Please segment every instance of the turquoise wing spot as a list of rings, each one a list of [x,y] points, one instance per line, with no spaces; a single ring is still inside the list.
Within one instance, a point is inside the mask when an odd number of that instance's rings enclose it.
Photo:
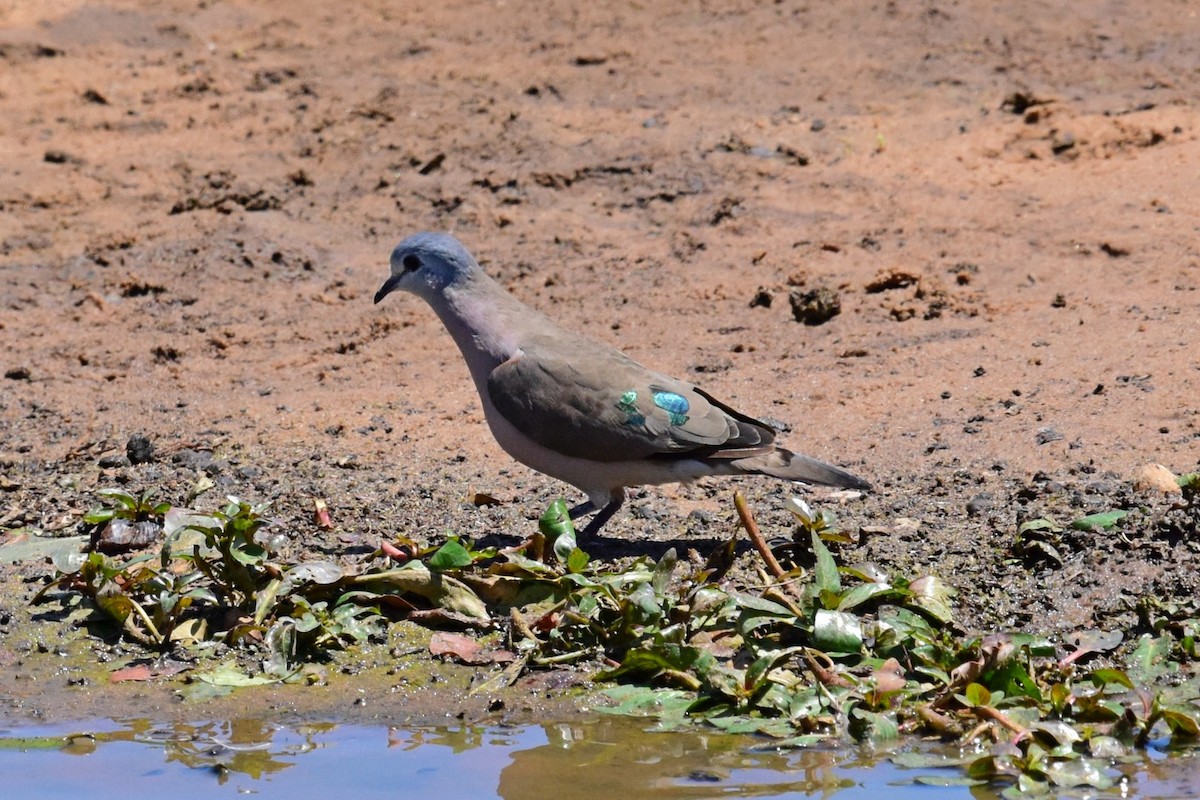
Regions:
[[[637,409],[637,393],[633,390],[628,390],[622,394],[617,404],[618,409],[626,415],[626,424],[634,426],[641,426],[645,424],[645,416]]]
[[[688,421],[687,412],[690,407],[686,398],[676,393],[667,391],[659,391],[654,393],[653,398],[655,405],[667,412],[672,425],[681,426]]]

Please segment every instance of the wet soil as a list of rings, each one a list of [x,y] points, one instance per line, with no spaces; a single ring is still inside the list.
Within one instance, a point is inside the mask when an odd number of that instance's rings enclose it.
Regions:
[[[1173,509],[1178,497],[1133,487],[1133,475],[1150,462],[1182,474],[1200,467],[1200,291],[1199,18],[1189,4],[920,2],[614,4],[319,2],[9,0],[0,4],[0,538],[75,535],[98,487],[155,488],[176,504],[202,474],[223,494],[274,502],[291,554],[355,559],[397,534],[432,541],[447,531],[517,543],[564,487],[513,462],[491,440],[461,358],[427,307],[407,295],[372,306],[392,245],[415,230],[451,231],[516,295],[559,320],[782,428],[788,445],[866,476],[877,490],[861,498],[812,493],[858,541],[839,550],[843,562],[874,561],[901,575],[939,574],[958,589],[959,624],[968,631],[1031,630],[1064,638],[1083,628],[1139,633],[1139,598],[1193,601],[1200,563],[1195,514]],[[0,686],[13,713],[71,716],[86,694],[111,712],[152,700],[153,688],[112,688],[51,665],[73,627],[25,605],[53,568],[36,559],[0,567]],[[735,529],[731,492],[745,491],[767,532],[789,535],[788,486],[746,478],[638,491],[589,550],[604,557],[714,547]],[[1044,548],[1017,547],[1017,525],[1047,513],[1062,522],[1111,507],[1135,511],[1117,532],[1066,531]],[[461,692],[405,691],[387,680],[393,707],[456,714]],[[329,702],[349,708],[367,684],[345,679]],[[337,527],[327,532],[313,523],[312,499],[325,499]],[[146,436],[153,450],[129,461],[128,442]],[[476,492],[502,502],[477,508]]]

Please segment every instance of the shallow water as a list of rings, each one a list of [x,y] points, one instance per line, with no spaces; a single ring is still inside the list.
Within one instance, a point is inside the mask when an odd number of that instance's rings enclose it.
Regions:
[[[916,784],[918,776],[957,778],[958,770],[902,769],[888,762],[889,754],[852,748],[813,748],[778,752],[762,739],[703,732],[648,732],[645,720],[602,718],[583,722],[517,727],[393,727],[327,723],[280,725],[256,719],[191,723],[157,723],[145,720],[105,720],[84,724],[0,728],[0,796],[25,800],[81,795],[92,800],[128,800],[144,797],[252,795],[260,797],[317,798],[436,797],[442,799],[568,800],[618,797],[693,800],[704,798],[866,797],[911,798],[986,798],[999,796],[989,787],[931,786]],[[1148,759],[1129,788],[1084,797],[1196,797],[1200,777],[1190,759]]]

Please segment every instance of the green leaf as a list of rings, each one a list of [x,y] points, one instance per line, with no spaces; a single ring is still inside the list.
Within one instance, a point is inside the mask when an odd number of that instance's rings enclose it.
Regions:
[[[19,562],[50,559],[56,568],[65,573],[77,570],[86,558],[81,549],[88,541],[88,537],[83,536],[61,537],[45,537],[17,531],[8,531],[6,536],[0,537],[0,562]]]
[[[124,490],[113,488],[106,488],[96,491],[99,496],[113,500],[122,506],[129,510],[135,510],[138,505],[138,500],[132,495]]]
[[[1200,735],[1200,709],[1192,708],[1171,707],[1162,709],[1162,717],[1169,727],[1173,736],[1193,738]]]
[[[1089,677],[1097,687],[1103,687],[1110,684],[1116,684],[1131,690],[1135,689],[1135,685],[1125,671],[1119,669],[1107,668],[1103,668],[1094,670]]]
[[[976,760],[976,755],[954,756],[949,755],[944,752],[928,752],[915,750],[892,754],[888,759],[892,764],[905,769],[921,769],[926,768],[937,769],[964,766]]]
[[[795,728],[789,720],[755,717],[739,716],[730,717],[712,717],[707,719],[708,723],[728,734],[767,736],[780,739],[786,739],[794,736]]]
[[[894,716],[890,714],[871,711],[861,707],[855,707],[851,713],[851,720],[852,734],[861,741],[880,742],[898,739],[900,734],[899,726]]]
[[[729,596],[738,607],[746,611],[760,612],[783,618],[795,618],[794,612],[786,606],[767,599],[748,594],[734,593]]]
[[[1005,696],[1026,697],[1040,703],[1042,699],[1042,693],[1036,682],[1020,659],[1010,658],[993,671],[989,672],[980,678],[980,682],[987,686],[992,690],[1002,692]]]
[[[97,525],[105,523],[114,518],[116,509],[111,508],[99,508],[91,510],[83,516],[83,522],[92,525]]]
[[[1128,516],[1129,512],[1124,510],[1112,510],[1089,515],[1075,520],[1071,523],[1071,527],[1078,530],[1089,531],[1108,530],[1113,528],[1124,517]]]
[[[861,622],[857,616],[846,612],[822,610],[816,610],[813,629],[813,645],[826,652],[845,653],[858,653],[863,647],[863,634]]]
[[[992,694],[988,689],[980,684],[972,682],[966,688],[964,693],[956,696],[961,701],[969,707],[979,707],[990,706],[992,699]]]
[[[451,537],[432,555],[427,560],[427,564],[431,570],[444,571],[454,569],[460,569],[471,565],[473,561],[470,553],[456,537]]]
[[[780,663],[805,650],[805,647],[792,647],[773,651],[766,653],[758,658],[747,667],[743,680],[745,689],[752,692],[759,688],[762,683],[767,677],[768,673]]]
[[[566,560],[566,566],[569,572],[576,573],[582,573],[586,568],[590,560],[590,556],[580,548],[576,547],[571,551]]]
[[[1105,774],[1105,765],[1094,759],[1078,758],[1073,760],[1057,761],[1050,763],[1046,769],[1046,775],[1054,786],[1066,787],[1087,786],[1102,790],[1111,788],[1114,781]]]
[[[350,577],[345,580],[348,584],[367,591],[374,591],[381,594],[410,592],[423,597],[435,606],[484,622],[490,621],[488,609],[479,597],[461,581],[452,576],[432,571],[419,561],[413,561],[400,568]]]
[[[1054,746],[1067,745],[1073,745],[1082,740],[1082,735],[1066,722],[1059,720],[1045,720],[1035,723],[1030,730],[1037,735],[1043,736],[1043,741],[1048,740],[1052,742]]]
[[[837,610],[848,611],[873,600],[889,600],[899,601],[908,594],[885,583],[863,583],[855,586],[841,595]]]
[[[287,570],[284,577],[287,582],[289,590],[293,587],[306,583],[311,583],[317,585],[327,585],[335,583],[346,575],[345,568],[331,561],[308,561],[296,565]]]
[[[255,603],[255,611],[253,617],[254,625],[261,625],[268,617],[272,616],[280,590],[284,586],[284,581],[280,579],[272,579],[264,588],[256,592]]]
[[[1177,662],[1171,662],[1170,656],[1174,640],[1168,633],[1154,638],[1146,634],[1141,637],[1139,644],[1131,657],[1128,670],[1135,683],[1150,684],[1163,675],[1176,672],[1179,666]]]
[[[932,575],[927,575],[912,581],[908,588],[913,594],[912,605],[932,617],[938,622],[948,625],[953,619],[953,613],[951,605],[951,599],[955,593],[953,589],[939,578]]]
[[[695,695],[691,692],[634,685],[620,685],[603,690],[600,694],[615,702],[616,706],[604,707],[596,707],[589,709],[600,713],[639,716],[675,717],[682,719],[695,700]]]
[[[260,564],[266,556],[265,549],[258,545],[248,543],[244,543],[239,546],[230,548],[229,554],[235,562],[244,566],[250,566]]]
[[[539,519],[539,529],[549,542],[553,544],[561,536],[570,536],[574,538],[575,530],[574,525],[569,515],[569,509],[564,499],[560,498],[550,504]]]
[[[667,550],[659,560],[655,566],[651,582],[651,586],[656,594],[662,595],[666,592],[678,560],[676,550],[672,547]]]
[[[841,590],[840,575],[834,558],[817,533],[813,532],[811,535],[812,547],[816,560],[814,575],[814,586],[818,592],[829,592],[840,595]]]
[[[277,678],[265,676],[251,676],[239,670],[233,662],[222,664],[207,672],[195,673],[192,677],[209,685],[229,687],[238,687],[273,684],[278,682]]]
[[[1031,531],[1039,531],[1044,530],[1056,533],[1062,531],[1063,527],[1054,521],[1048,518],[1035,518],[1037,519],[1027,520],[1018,527],[1018,533],[1021,534]]]

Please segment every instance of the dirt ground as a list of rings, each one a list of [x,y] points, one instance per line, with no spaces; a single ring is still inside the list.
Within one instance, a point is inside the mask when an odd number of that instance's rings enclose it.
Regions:
[[[371,305],[395,242],[418,230],[451,231],[522,300],[655,368],[693,381],[743,411],[785,426],[788,445],[866,476],[877,490],[863,498],[810,495],[860,541],[840,549],[844,562],[873,561],[900,575],[938,574],[959,589],[959,621],[967,630],[1026,629],[1060,635],[1095,626],[1136,635],[1138,597],[1193,600],[1200,570],[1195,524],[1171,510],[1172,497],[1131,488],[1135,472],[1153,462],[1182,474],[1200,467],[1200,138],[1200,9],[1188,2],[722,2],[648,3],[167,0],[0,0],[0,543],[29,533],[74,534],[98,487],[156,488],[177,504],[201,472],[224,494],[273,503],[295,550],[350,558],[397,534],[433,540],[445,531],[517,542],[552,498],[576,493],[511,461],[491,440],[461,358],[429,309],[408,295]],[[733,530],[732,490],[744,490],[768,532],[790,534],[786,485],[748,478],[640,491],[588,549],[602,555],[710,548]],[[1017,547],[1017,524],[1047,513],[1062,521],[1115,506],[1137,510],[1120,532],[1061,534],[1055,560]],[[50,567],[26,562],[4,566],[9,594],[0,599],[0,663],[20,672],[26,601]],[[822,288],[838,297],[841,313],[818,325],[796,321],[789,298]],[[140,433],[155,445],[151,462],[130,465],[125,443]],[[312,523],[311,499],[325,498],[338,529],[324,533]],[[477,509],[475,492],[503,501]]]

